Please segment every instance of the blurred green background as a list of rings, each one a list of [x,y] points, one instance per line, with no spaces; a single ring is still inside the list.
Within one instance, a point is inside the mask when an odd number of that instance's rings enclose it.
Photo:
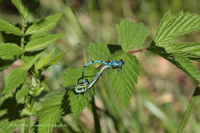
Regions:
[[[46,16],[60,12],[64,12],[55,30],[51,31],[53,33],[66,33],[61,39],[54,44],[47,47],[50,52],[55,46],[57,53],[63,50],[70,50],[60,62],[59,65],[52,66],[44,73],[45,77],[43,84],[46,90],[52,90],[60,87],[62,73],[68,68],[76,68],[83,67],[85,63],[90,62],[89,55],[87,59],[83,59],[83,52],[76,48],[77,42],[87,46],[90,40],[97,42],[105,42],[109,44],[119,44],[116,28],[116,24],[119,24],[121,20],[126,18],[134,22],[143,23],[150,30],[150,35],[143,46],[147,48],[155,35],[160,21],[165,12],[170,10],[174,16],[181,11],[200,14],[200,0],[123,0],[41,0],[40,6],[31,17],[28,21],[34,21]],[[129,107],[125,108],[115,94],[111,88],[111,84],[106,79],[106,74],[99,79],[102,81],[97,84],[95,99],[101,126],[101,131],[105,133],[111,132],[114,133],[172,133],[176,132],[192,95],[197,84],[194,80],[170,63],[162,58],[150,52],[134,54],[138,57],[141,67],[141,72]],[[86,132],[95,132],[95,128],[91,106],[91,104],[85,108],[79,117],[79,121],[75,120],[72,114],[62,117],[61,123],[68,126],[55,128],[53,133]],[[21,23],[21,17],[16,9],[10,0],[0,0],[0,18],[14,24]],[[184,132],[188,133],[200,133],[200,111],[199,102],[198,100]],[[20,61],[15,61],[13,66],[0,73],[0,90],[2,91],[5,85],[7,77],[12,69],[20,65]],[[178,42],[200,41],[200,33],[193,33],[177,39]],[[199,69],[200,67],[199,63],[195,63]]]

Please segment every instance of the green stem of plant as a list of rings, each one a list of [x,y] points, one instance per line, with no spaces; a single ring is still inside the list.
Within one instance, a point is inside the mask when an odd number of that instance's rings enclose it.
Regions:
[[[22,23],[22,34],[23,34],[21,38],[21,49],[24,50],[24,42],[25,34],[25,30],[26,24],[24,20]],[[24,52],[21,56],[22,67],[25,68],[25,67],[24,58],[23,60],[24,56]]]
[[[182,120],[177,133],[182,133],[185,128],[185,127],[188,122],[189,118],[191,114],[192,109],[194,108],[195,102],[198,97],[199,95],[200,97],[200,85],[198,85],[195,90],[188,106],[183,118],[182,119]]]
[[[101,133],[101,131],[99,119],[96,109],[95,100],[93,95],[92,102],[92,108],[94,120],[96,133]]]
[[[25,133],[29,133],[30,120],[30,117],[27,117],[25,121],[24,132]]]

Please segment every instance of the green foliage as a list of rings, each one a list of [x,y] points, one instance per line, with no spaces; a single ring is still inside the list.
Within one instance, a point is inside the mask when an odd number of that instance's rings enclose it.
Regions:
[[[21,36],[23,35],[21,30],[17,27],[16,27],[5,21],[0,19],[0,31],[3,31],[8,34],[12,34],[16,35]]]
[[[15,44],[9,43],[4,43],[6,44],[2,44],[0,45],[0,49],[1,53],[0,51],[0,57],[8,57],[16,55],[20,55],[24,52],[23,51],[20,47]]]
[[[197,56],[195,57],[200,56],[199,49],[200,51],[200,43],[198,42],[191,42],[193,43],[188,43],[174,44],[169,44],[167,48],[167,52],[172,53],[182,53],[182,54],[186,53],[190,54],[194,54]]]
[[[200,16],[196,14],[185,13],[181,12],[175,17],[172,17],[170,11],[168,11],[163,17],[160,24],[159,28],[156,35],[154,39],[156,45],[162,47],[164,47],[168,52],[169,44],[171,44],[174,39],[178,37],[192,32],[199,31],[200,31]]]
[[[121,21],[120,25],[117,25],[117,29],[119,38],[121,43],[122,49],[126,52],[130,50],[132,48],[134,48],[141,45],[145,40],[149,34],[149,32],[147,28],[141,23],[134,23],[126,19],[126,20]]]
[[[7,113],[7,109],[3,109],[5,110],[0,110],[0,117]]]
[[[115,91],[118,96],[122,102],[127,108],[129,106],[130,100],[132,96],[134,85],[135,84],[137,83],[137,77],[139,74],[139,64],[137,59],[136,56],[128,54],[124,54],[123,51],[119,51],[114,54],[113,55],[111,59],[113,60],[117,60],[121,59],[123,60],[125,64],[122,68],[122,71],[120,72],[116,69],[110,72],[109,74],[108,81],[109,79],[112,83],[112,89],[113,87]]]
[[[34,51],[43,49],[49,45],[50,44],[57,40],[63,36],[63,34],[53,34],[55,35],[50,35],[43,37],[38,38],[31,41],[27,43],[26,48],[25,46],[25,51]]]
[[[199,15],[180,12],[177,16],[177,17],[172,18],[170,12],[168,11],[163,17],[156,35],[151,45],[150,49],[154,52],[160,55],[171,62],[172,63],[193,77],[198,81],[200,81],[200,76],[197,69],[194,65],[189,59],[196,60],[198,61],[200,58],[198,51],[200,46],[199,43],[186,43],[176,44],[172,43],[173,40],[179,36],[200,30],[200,19]],[[157,46],[165,48],[163,49],[159,48],[154,46]]]
[[[0,121],[0,132],[2,133],[4,132],[8,133],[12,133],[13,131],[14,130],[20,127],[20,124],[24,124],[24,119],[18,119],[20,120],[10,121],[6,120],[2,121]]]
[[[43,99],[42,98],[38,106],[41,106],[41,110],[40,110],[38,115],[39,117],[38,131],[42,133],[47,133],[52,132],[53,128],[57,126],[56,125],[60,120],[63,110],[61,107],[62,103],[65,93],[66,92],[60,91],[51,91],[53,92],[49,92]]]
[[[23,57],[25,64],[25,69],[28,70],[32,67],[32,66],[41,56],[44,52],[43,50],[39,51],[31,52],[26,52],[24,55],[24,59]]]
[[[27,71],[21,68],[17,68],[13,69],[9,75],[7,84],[5,88],[2,93],[3,94],[7,93],[11,91],[15,88],[19,86],[19,85],[25,81],[27,75]]]
[[[188,71],[186,72],[193,77],[199,82],[200,82],[200,77],[198,69],[194,66],[193,62],[192,62],[187,58],[179,54],[173,54],[175,57],[175,62],[176,60],[179,64],[180,62],[180,65],[184,68],[182,69],[187,69],[184,71]]]
[[[108,59],[111,55],[110,50],[109,52],[108,45],[105,43],[90,43],[89,47],[88,48],[88,53],[89,53],[92,60],[104,60]],[[96,49],[97,48],[99,49]]]
[[[18,103],[25,103],[25,96],[27,96],[29,92],[29,88],[24,85],[24,87],[23,85],[19,91],[17,91],[16,95],[16,99]]]
[[[62,52],[54,57],[52,59],[51,57],[54,52],[55,49],[53,49],[46,57],[44,56],[39,60],[35,66],[37,72],[38,71],[43,71],[47,69],[48,67],[56,64],[68,51]]]
[[[77,94],[74,90],[68,91],[68,96],[69,96],[68,100],[70,101],[71,110],[75,118],[77,119],[79,114],[82,112],[86,105],[87,106],[89,102],[89,100],[91,100],[93,95],[95,94],[95,91],[93,87],[89,89],[85,95],[85,93]],[[81,81],[82,68],[77,69],[77,70],[69,68],[69,69],[65,70],[67,71],[63,73],[62,78],[62,82],[64,86],[75,86],[79,80]],[[96,70],[92,67],[87,67],[85,73],[85,78],[89,80],[90,81],[92,80],[96,73]],[[71,76],[72,75],[74,76]]]
[[[11,66],[12,64],[16,59],[15,57],[11,57],[10,59],[0,59],[0,71],[1,71]]]
[[[26,35],[40,33],[45,32],[54,28],[55,28],[62,14],[63,13],[57,13],[59,14],[52,15],[42,19],[40,21],[36,22],[32,25],[29,27],[28,28],[26,32]]]
[[[33,12],[39,5],[39,1],[37,0],[30,0],[30,2],[27,1],[29,0],[12,0],[12,2],[17,8],[21,15],[23,16],[24,20],[26,20]]]

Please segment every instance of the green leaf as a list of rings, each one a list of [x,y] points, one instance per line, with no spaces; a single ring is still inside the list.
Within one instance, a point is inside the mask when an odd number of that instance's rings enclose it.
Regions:
[[[61,107],[62,103],[65,93],[66,92],[62,91],[54,90],[56,91],[49,92],[40,102],[37,106],[41,106],[42,107],[40,111],[39,112],[38,117],[39,115],[39,120],[38,131],[42,133],[47,133],[52,132],[53,128],[57,126],[55,125],[60,121],[61,115],[62,117],[63,108]],[[48,126],[43,126],[45,125],[50,125]],[[63,104],[65,104],[64,102]]]
[[[16,35],[21,36],[23,35],[21,30],[17,27],[16,27],[13,25],[5,21],[0,19],[0,31],[3,31],[8,34],[12,34]]]
[[[24,125],[25,123],[24,119],[18,119],[20,120],[10,121],[6,120],[0,121],[0,132],[3,133],[12,133],[15,129],[19,128],[23,128],[19,125],[22,124]]]
[[[55,35],[50,35],[43,37],[35,39],[27,43],[27,45],[25,47],[25,51],[32,51],[44,49],[47,45],[51,44],[55,41],[62,37],[64,35],[62,34],[53,34]]]
[[[173,53],[167,53],[164,48],[160,47],[153,47],[149,49],[151,51],[159,55],[167,60],[185,72],[193,77],[198,81],[199,81],[199,75],[198,71],[191,61],[187,58],[195,59],[190,57],[192,56],[190,55],[188,55],[184,53],[183,54]]]
[[[131,99],[134,87],[134,83],[135,85],[137,82],[138,77],[139,73],[139,64],[137,59],[136,56],[128,54],[124,54],[124,52],[123,51],[119,51],[114,54],[113,55],[111,59],[114,60],[118,60],[122,59],[124,62],[124,66],[122,66],[122,68],[121,72],[118,72],[118,69],[116,69],[112,68],[111,72],[109,73],[108,80],[112,82],[112,87],[115,91],[117,95],[125,106],[128,107],[129,103],[130,103],[130,99]]]
[[[199,53],[200,49],[200,43],[198,42],[195,42],[191,43],[187,43],[175,44],[171,44],[166,47],[166,51],[170,53],[185,53],[194,54],[198,56],[200,56],[200,51]]]
[[[16,95],[16,99],[18,103],[25,103],[25,96],[27,96],[29,92],[29,88],[25,86],[24,86],[18,91],[17,91]]]
[[[0,45],[0,49],[1,53],[0,51],[0,57],[5,57],[17,55],[21,55],[23,52],[23,51],[20,47],[15,44],[9,43],[4,43],[6,44],[2,44]]]
[[[23,57],[25,64],[25,70],[29,70],[32,66],[32,65],[36,63],[36,62],[41,56],[44,52],[43,50],[39,51],[31,52],[26,52],[24,55],[24,59]]]
[[[94,96],[95,90],[92,88],[90,88],[87,92],[87,94],[81,93],[80,95],[78,94],[74,91],[73,90],[69,91],[68,92],[68,96],[69,96],[68,100],[70,101],[71,110],[75,118],[76,119],[77,119],[79,115],[88,104],[89,102],[90,99],[91,101],[93,94]],[[64,86],[74,86],[81,81],[82,74],[83,68],[80,68],[76,70],[74,69],[69,68],[63,73],[62,78],[62,82]],[[86,68],[85,74],[85,78],[86,78],[90,81],[92,81],[93,78],[96,74],[96,70],[90,66]],[[80,98],[80,102],[79,100]],[[74,76],[71,76],[72,75]]]
[[[105,43],[90,43],[88,48],[88,52],[90,56],[91,59],[94,60],[100,60],[104,61],[108,59],[109,59],[109,58],[111,55],[110,50],[109,52],[108,45]]]
[[[61,111],[60,106],[51,106],[49,107],[43,108],[38,114],[39,119],[39,123],[38,127],[39,127],[38,129],[39,133],[48,133],[52,132],[54,127],[56,127],[56,124],[59,122],[62,115],[62,109]],[[44,126],[45,125],[47,126]]]
[[[57,24],[62,14],[63,13],[57,13],[59,14],[52,15],[42,19],[39,21],[35,23],[28,28],[26,32],[26,35],[30,34],[34,34],[38,33],[45,32],[54,28],[55,28],[55,27]]]
[[[193,32],[200,31],[200,16],[196,14],[185,13],[181,12],[176,16],[172,18],[170,12],[167,12],[164,16],[161,21],[161,23],[158,30],[156,35],[154,39],[156,45],[162,47],[166,48],[167,50],[168,45],[176,38],[183,35]]]
[[[5,110],[0,110],[0,117],[7,113],[7,109],[3,109]]]
[[[180,62],[180,64],[185,70],[183,71],[187,71],[187,73],[193,77],[199,82],[200,82],[200,75],[198,70],[193,63],[194,62],[192,62],[187,58],[179,54],[175,53],[173,54],[175,57],[175,62],[176,60],[179,64]]]
[[[62,52],[57,55],[48,61],[49,62],[45,65],[43,67],[47,68],[52,65],[54,65],[58,63],[59,60],[60,62],[60,59],[69,51],[65,51],[63,52]]]
[[[145,40],[149,34],[149,32],[147,28],[141,23],[135,23],[130,21],[126,19],[122,21],[121,21],[120,25],[117,25],[117,29],[119,38],[122,46],[122,49],[126,52],[133,48],[134,48],[142,44]]]
[[[3,94],[7,93],[11,91],[15,88],[19,86],[19,85],[25,81],[27,75],[27,71],[21,68],[16,68],[12,70],[8,77],[8,81],[6,86],[2,93]]]
[[[45,58],[44,56],[40,59],[36,65],[36,70],[43,70],[43,71],[47,69],[48,67],[56,64],[68,51],[62,52],[51,59],[50,58],[52,55],[55,49],[50,52],[52,53],[49,53]]]
[[[26,20],[34,10],[38,7],[39,7],[39,1],[37,0],[30,0],[30,2],[27,1],[29,0],[12,0],[12,2],[17,8],[21,15],[23,16],[24,20]]]

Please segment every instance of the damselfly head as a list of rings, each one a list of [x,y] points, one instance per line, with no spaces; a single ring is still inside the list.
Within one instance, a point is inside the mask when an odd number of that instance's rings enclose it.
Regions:
[[[121,58],[119,61],[122,66],[124,65],[124,62]]]

